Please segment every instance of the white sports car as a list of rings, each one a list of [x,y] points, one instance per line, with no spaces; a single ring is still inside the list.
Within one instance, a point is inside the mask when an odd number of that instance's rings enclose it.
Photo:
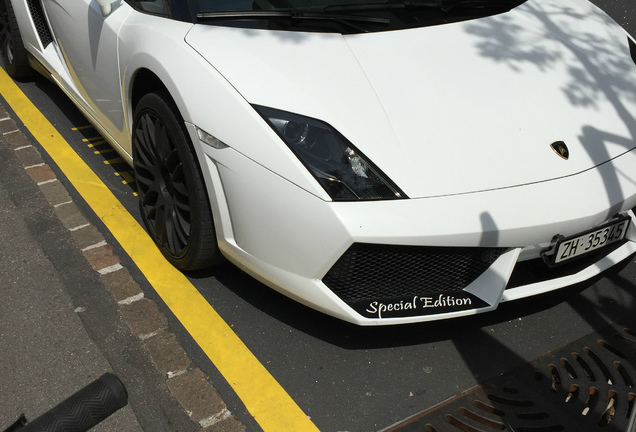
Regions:
[[[585,0],[0,0],[0,44],[7,72],[21,78],[35,69],[56,82],[111,144],[134,167],[147,229],[168,260],[183,271],[212,265],[223,256],[269,286],[317,310],[359,325],[394,324],[443,319],[493,310],[501,302],[539,294],[589,279],[636,252],[636,229],[631,209],[636,203],[636,42],[604,13]]]

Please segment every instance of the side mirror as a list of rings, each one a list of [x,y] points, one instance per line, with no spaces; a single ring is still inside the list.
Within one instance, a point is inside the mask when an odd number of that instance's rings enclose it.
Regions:
[[[112,4],[113,0],[96,0],[97,4],[100,6],[101,12],[104,17],[108,16],[111,13],[112,9]]]

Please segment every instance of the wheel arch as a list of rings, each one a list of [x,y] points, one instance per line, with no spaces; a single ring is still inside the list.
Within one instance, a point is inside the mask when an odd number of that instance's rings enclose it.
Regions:
[[[122,98],[125,104],[127,123],[126,140],[132,154],[134,119],[135,111],[142,97],[150,92],[165,92],[170,98],[186,128],[198,168],[203,177],[207,200],[211,210],[218,244],[224,243],[228,235],[226,232],[230,226],[228,220],[225,199],[218,172],[207,172],[216,169],[215,164],[210,165],[208,157],[198,143],[196,134],[197,116],[201,117],[200,100],[206,100],[204,94],[210,97],[210,88],[201,88],[198,83],[203,82],[210,65],[203,59],[193,62],[191,54],[183,44],[184,33],[179,37],[176,32],[166,31],[162,33],[162,40],[158,41],[150,38],[147,32],[140,31],[140,27],[134,24],[134,19],[123,28],[120,55],[122,91]],[[184,23],[169,22],[165,25],[177,27],[183,32]],[[152,50],[146,47],[155,44],[162,46],[163,50]],[[184,67],[187,63],[189,79],[184,79]],[[194,108],[189,106],[187,102],[194,100],[198,103]],[[141,17],[152,20],[156,17]]]
[[[172,98],[172,102],[175,102],[171,95],[167,87],[157,75],[148,68],[139,68],[134,74],[131,81],[130,90],[130,107],[131,113],[134,113],[141,98],[147,94],[154,92],[165,91]]]
[[[183,112],[172,92],[160,77],[147,67],[141,67],[131,77],[129,93],[130,124],[131,136],[131,145],[132,147],[134,138],[132,133],[134,130],[135,113],[141,99],[146,95],[152,93],[159,93],[165,95],[175,111],[174,114],[180,122],[185,135],[190,138],[189,147],[194,156],[195,162],[200,173],[202,173],[202,168],[195,145],[185,123]]]
[[[198,216],[201,211],[210,215],[211,219],[200,217],[199,220],[209,220],[212,228],[207,230],[207,235],[211,233],[214,237],[215,246],[206,247],[205,243],[194,248],[203,252],[204,257],[199,256],[194,262],[189,262],[182,270],[195,270],[223,262],[223,259],[218,248],[218,236],[214,227],[216,219],[215,210],[211,203],[211,197],[209,191],[209,187],[196,144],[193,137],[175,100],[168,88],[157,75],[147,68],[142,68],[133,74],[131,81],[129,104],[132,116],[131,129],[131,146],[135,147],[134,140],[138,108],[140,116],[148,106],[148,102],[144,102],[146,95],[153,95],[154,100],[163,100],[164,106],[171,111],[179,129],[180,127],[191,157],[191,161],[194,165],[193,169],[196,173],[193,178],[199,185],[199,194],[187,194],[194,197],[198,196],[197,203],[191,202],[191,208],[208,209],[199,211]],[[188,240],[188,244],[200,242],[198,235]],[[181,157],[181,161],[185,163],[185,159]],[[172,258],[180,261],[181,258]],[[175,261],[174,265],[180,268]],[[194,191],[188,187],[189,192]]]

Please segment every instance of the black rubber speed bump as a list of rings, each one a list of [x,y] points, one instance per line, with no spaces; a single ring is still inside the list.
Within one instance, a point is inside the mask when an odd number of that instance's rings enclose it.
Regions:
[[[517,369],[510,371],[444,403],[412,417],[389,428],[385,432],[482,432],[500,431],[521,432],[558,432],[562,431],[585,432],[623,432],[627,429],[631,413],[635,409],[636,391],[636,325],[632,323],[628,326],[614,325],[589,335]]]

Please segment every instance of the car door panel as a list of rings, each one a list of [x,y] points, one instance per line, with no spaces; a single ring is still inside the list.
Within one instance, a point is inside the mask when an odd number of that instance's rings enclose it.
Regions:
[[[120,71],[118,56],[118,35],[122,25],[132,9],[125,3],[120,3],[108,17],[103,17],[97,4],[90,0],[43,0],[43,4],[52,29],[61,59],[68,71],[73,88],[67,88],[71,93],[76,92],[79,99],[85,101],[85,107],[90,115],[106,129],[110,131],[120,131],[124,136],[126,133],[126,124],[123,110]]]

